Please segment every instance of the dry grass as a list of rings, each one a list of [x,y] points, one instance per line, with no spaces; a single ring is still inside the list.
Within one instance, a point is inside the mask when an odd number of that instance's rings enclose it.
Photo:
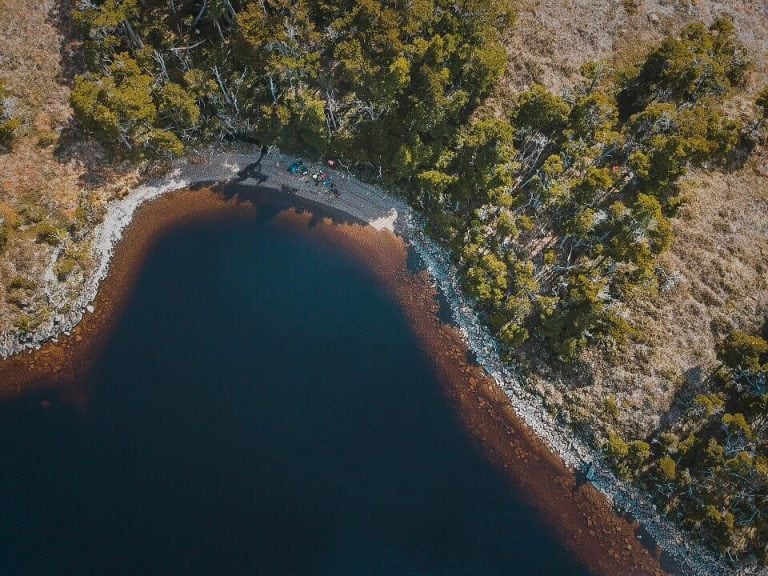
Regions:
[[[86,142],[68,142],[72,112],[69,106],[70,82],[76,71],[77,44],[71,40],[69,16],[71,8],[70,2],[54,0],[31,2],[0,0],[0,75],[16,103],[15,111],[23,123],[12,152],[0,156],[0,218],[14,227],[8,248],[0,259],[0,333],[8,332],[21,321],[34,325],[48,318],[57,311],[48,309],[49,292],[63,288],[55,277],[46,277],[60,251],[50,244],[39,241],[36,231],[41,224],[53,226],[61,231],[62,248],[74,253],[78,244],[87,241],[87,235],[76,232],[83,210],[90,212],[109,198],[118,186],[122,175],[111,166],[97,148]],[[7,295],[6,285],[17,275],[37,279],[37,289],[21,302],[13,302]],[[73,267],[72,286],[89,265],[85,258],[82,267]]]
[[[579,389],[569,398],[578,405],[599,415],[605,397],[613,393],[618,398],[621,409],[618,422],[600,422],[620,426],[628,436],[637,437],[650,433],[660,424],[669,424],[679,417],[681,407],[706,385],[706,379],[718,365],[714,349],[724,335],[733,329],[754,330],[761,326],[768,310],[768,178],[758,175],[753,166],[749,165],[733,174],[694,172],[685,180],[692,191],[690,200],[674,223],[676,235],[674,244],[661,262],[667,273],[677,279],[674,286],[651,299],[637,302],[631,311],[631,320],[642,331],[642,342],[628,347],[609,363],[596,354],[588,359],[594,377],[591,385]]]
[[[675,395],[679,394],[683,399],[700,390],[706,377],[716,368],[715,346],[732,329],[755,330],[761,326],[768,309],[768,179],[759,175],[751,165],[733,174],[695,172],[687,179],[693,191],[690,200],[674,223],[676,235],[675,243],[662,262],[665,269],[679,278],[677,285],[650,301],[640,303],[632,312],[632,319],[642,330],[646,343],[637,350],[630,350],[627,359],[643,386],[636,394],[653,394],[655,411],[674,408]],[[617,382],[628,381],[628,374],[618,373],[613,377]],[[678,416],[674,411],[665,417],[670,421]]]
[[[619,65],[635,61],[649,46],[693,21],[700,20],[708,23],[721,14],[731,14],[741,40],[752,52],[757,66],[753,81],[754,85],[762,85],[768,82],[768,5],[762,0],[740,0],[724,1],[701,0],[519,0],[515,3],[519,20],[512,32],[508,45],[512,64],[506,81],[512,90],[520,90],[534,83],[540,83],[557,92],[564,92],[579,80],[579,67],[587,61],[607,60]]]

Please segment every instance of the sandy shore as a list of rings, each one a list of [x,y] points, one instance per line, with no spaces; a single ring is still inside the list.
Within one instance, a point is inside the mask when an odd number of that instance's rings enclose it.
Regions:
[[[429,272],[419,289],[409,280],[386,278],[414,319],[416,330],[450,383],[450,396],[456,401],[467,424],[493,458],[528,495],[535,506],[553,508],[542,513],[567,545],[599,574],[659,574],[661,565],[636,541],[635,526],[611,512],[610,503],[639,519],[644,529],[684,573],[710,575],[735,573],[700,547],[691,544],[656,512],[655,508],[638,493],[605,471],[594,483],[607,500],[588,484],[579,485],[569,468],[578,468],[588,461],[600,462],[599,456],[554,422],[539,398],[527,390],[524,379],[500,361],[496,345],[463,296],[447,255],[422,234],[418,218],[404,203],[339,171],[333,177],[342,195],[337,198],[311,180],[303,181],[285,170],[293,159],[272,151],[244,183],[257,183],[341,212],[370,227],[346,224],[356,234],[346,233],[346,246],[363,250],[368,260],[377,250],[366,244],[359,230],[388,230],[397,232],[426,264]],[[210,191],[172,192],[189,187],[237,180],[239,171],[259,160],[257,149],[245,147],[225,152],[210,153],[192,162],[178,161],[167,177],[147,183],[109,206],[106,217],[93,233],[93,253],[97,265],[95,273],[84,283],[80,298],[67,314],[61,313],[24,343],[5,334],[0,340],[0,356],[16,356],[0,363],[0,400],[45,384],[53,373],[59,381],[77,382],[77,374],[95,353],[120,305],[126,285],[130,285],[154,234],[181,220],[246,208],[241,203]],[[441,292],[450,307],[456,328],[436,326],[436,288]],[[130,230],[125,242],[118,243],[137,210],[145,201],[161,198],[147,206],[141,229]],[[404,269],[404,258],[400,264],[376,265],[381,274]],[[538,463],[545,467],[528,476],[527,466],[520,466],[521,461]],[[54,308],[64,306],[53,285],[49,295]],[[479,366],[466,365],[467,347],[477,356]],[[110,271],[116,249],[125,248]],[[33,354],[17,354],[30,347],[39,350]],[[412,305],[414,299],[423,304],[421,313]],[[56,341],[63,335],[69,335],[63,343]]]

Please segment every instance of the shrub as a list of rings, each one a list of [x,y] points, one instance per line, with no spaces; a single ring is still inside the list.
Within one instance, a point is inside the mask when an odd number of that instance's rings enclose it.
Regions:
[[[42,222],[35,228],[36,239],[38,242],[47,244],[51,246],[58,246],[62,240],[62,231],[52,224],[48,222]]]
[[[59,259],[56,264],[54,269],[56,276],[59,281],[64,281],[72,272],[78,261],[73,257],[68,255],[66,255]]]
[[[12,116],[8,104],[8,93],[4,83],[0,79],[0,151],[7,151],[11,149],[17,132],[21,125],[20,120]]]
[[[31,332],[35,328],[35,324],[31,316],[27,314],[22,313],[15,318],[13,324],[16,329],[23,333],[27,333]]]
[[[617,418],[619,414],[619,409],[616,397],[614,395],[610,395],[604,399],[604,407],[607,414],[608,415],[613,418]]]
[[[42,148],[46,148],[52,146],[56,144],[58,140],[58,134],[54,131],[45,131],[38,136],[37,145]]]
[[[8,291],[20,289],[25,290],[34,290],[37,285],[35,281],[29,278],[21,276],[14,276],[8,284],[6,288]]]
[[[4,252],[7,247],[9,239],[9,227],[3,223],[0,223],[0,255]]]
[[[31,296],[32,291],[36,288],[36,283],[31,279],[20,276],[14,276],[6,286],[6,301],[9,303],[21,308],[28,304]]]
[[[768,118],[768,85],[759,92],[756,100],[756,104],[759,108],[760,112],[764,118]]]
[[[6,151],[12,149],[16,133],[21,124],[17,118],[11,118],[4,121],[0,120],[0,150]]]

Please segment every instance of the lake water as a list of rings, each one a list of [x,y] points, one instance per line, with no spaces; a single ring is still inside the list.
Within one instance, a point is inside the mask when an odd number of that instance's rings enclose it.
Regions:
[[[0,406],[0,570],[2,574],[212,574],[395,576],[426,575],[586,575],[467,437],[396,301],[380,287],[375,276],[346,252],[266,217],[242,217],[183,226],[160,239],[150,254],[105,350],[87,377],[88,405],[84,408],[56,402],[45,411],[38,395]]]

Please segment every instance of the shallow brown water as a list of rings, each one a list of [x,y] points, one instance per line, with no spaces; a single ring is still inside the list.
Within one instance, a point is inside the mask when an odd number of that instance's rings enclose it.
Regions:
[[[158,238],[181,225],[258,213],[260,205],[269,198],[269,219],[319,242],[338,247],[365,266],[399,303],[416,336],[416,342],[437,369],[444,394],[452,401],[458,415],[484,453],[505,474],[510,486],[522,501],[533,507],[544,523],[573,555],[599,574],[654,574],[660,570],[657,561],[635,541],[634,528],[611,512],[605,500],[588,485],[577,485],[574,476],[517,420],[502,391],[468,360],[467,350],[455,330],[440,321],[437,297],[424,276],[408,271],[408,253],[403,241],[389,233],[373,231],[342,216],[327,218],[328,214],[315,212],[307,205],[292,206],[293,200],[264,191],[253,195],[244,190],[238,198],[208,190],[175,192],[141,208],[117,251],[115,261],[96,302],[96,312],[86,318],[73,335],[34,354],[22,355],[0,365],[0,391],[6,399],[38,389],[44,402],[49,395],[87,408],[94,392],[82,383],[107,345],[139,271]]]

